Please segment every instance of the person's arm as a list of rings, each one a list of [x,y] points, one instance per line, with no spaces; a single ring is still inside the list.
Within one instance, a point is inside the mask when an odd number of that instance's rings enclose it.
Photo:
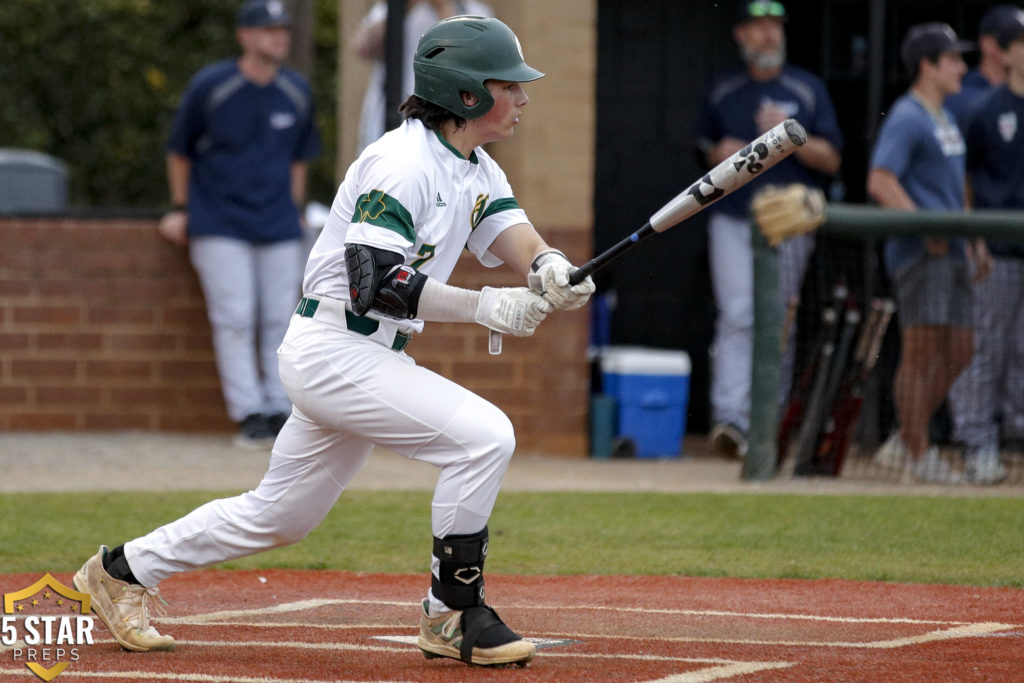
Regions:
[[[875,167],[869,171],[867,186],[868,195],[882,207],[903,210],[916,210],[916,205],[893,173],[883,167]],[[948,252],[949,244],[948,240],[943,238],[925,238],[925,242],[928,253],[934,256],[942,255]]]
[[[895,175],[887,169],[880,167],[874,167],[869,172],[867,183],[867,193],[880,207],[907,210],[916,210],[916,205],[907,193]]]
[[[345,257],[350,286],[352,311],[360,316],[371,310],[386,316],[399,319],[419,319],[438,322],[476,322],[496,332],[509,333],[519,336],[530,336],[552,309],[552,305],[540,295],[525,287],[484,287],[480,290],[465,289],[443,283],[403,264],[403,255],[398,252],[358,243],[349,243],[346,247]]]
[[[290,169],[290,183],[292,200],[295,205],[301,212],[306,202],[307,192],[308,168],[308,164],[302,161],[292,162]]]
[[[805,144],[799,147],[795,153],[796,158],[804,165],[813,170],[829,175],[836,175],[839,171],[842,158],[838,150],[824,137],[809,135]]]
[[[375,19],[368,17],[362,21],[352,39],[353,50],[360,58],[370,61],[382,59],[384,55],[384,46],[386,27],[386,12],[380,12],[379,17]]]
[[[990,274],[994,263],[993,258],[987,246],[985,238],[978,237],[967,241],[966,250],[966,255],[972,267],[972,280],[977,283],[986,280]],[[969,174],[965,179],[964,195],[965,199],[965,210],[969,211],[973,207],[974,199],[973,185]]]
[[[542,252],[551,248],[537,232],[533,226],[527,223],[522,223],[510,227],[500,233],[488,250],[521,276],[525,277],[530,273],[531,266],[535,258]]]
[[[517,224],[503,231],[490,246],[489,251],[519,273],[526,276],[531,289],[543,295],[546,300],[559,309],[571,310],[584,306],[596,289],[593,279],[589,277],[574,285],[569,284],[569,275],[576,269],[562,252],[549,246],[530,224]]]
[[[713,168],[733,155],[749,143],[741,139],[730,136],[725,136],[716,142],[706,153],[706,160],[709,168]]]
[[[383,59],[385,52],[386,26],[387,21],[385,12],[382,16],[374,20],[363,20],[352,39],[353,48],[358,56],[369,61]],[[434,10],[439,20],[454,16],[458,9],[454,0],[427,0]],[[410,0],[407,4],[406,13],[417,3],[424,0]]]
[[[191,161],[188,157],[169,151],[166,156],[166,169],[168,185],[173,208],[162,217],[158,226],[159,234],[175,245],[183,246],[187,244],[187,232],[188,216],[187,212],[188,194],[188,181],[191,168]]]
[[[841,164],[841,154],[829,140],[822,136],[809,134],[805,143],[797,149],[794,155],[803,165],[815,171],[829,175],[837,175]],[[767,104],[759,108],[755,118],[759,132],[763,133],[773,128],[787,119],[786,113],[780,108],[773,104]]]

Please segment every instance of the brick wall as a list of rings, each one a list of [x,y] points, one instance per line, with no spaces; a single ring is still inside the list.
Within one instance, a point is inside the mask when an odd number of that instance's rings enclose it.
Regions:
[[[30,218],[0,217],[0,400],[0,430],[83,430],[232,431],[221,397],[201,291],[185,252],[156,237],[154,218]],[[480,325],[432,325],[410,345],[409,353],[423,365],[444,374],[496,403],[508,413],[517,429],[520,450],[579,455],[585,452],[588,375],[586,360],[587,312],[583,310],[550,316],[533,339],[505,338],[504,354],[494,358],[486,352],[487,333]],[[460,264],[454,284],[477,287],[487,284],[520,284],[508,269],[484,269],[470,256]],[[586,260],[589,244],[569,238],[577,231],[548,230],[544,237],[568,250],[576,262]]]

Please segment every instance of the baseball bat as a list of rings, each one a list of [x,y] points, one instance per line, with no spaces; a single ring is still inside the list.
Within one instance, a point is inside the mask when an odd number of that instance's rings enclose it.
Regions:
[[[766,132],[720,163],[655,212],[641,228],[570,273],[569,282],[574,285],[608,264],[643,240],[656,233],[663,232],[701,211],[741,187],[797,150],[807,139],[807,133],[801,124],[794,119],[787,119]]]
[[[823,323],[821,332],[807,363],[800,374],[798,379],[791,388],[787,406],[779,425],[777,432],[777,461],[780,465],[788,452],[790,442],[794,429],[798,427],[802,421],[804,412],[817,371],[817,367],[824,345],[831,336],[830,330],[836,325],[838,313],[833,308],[826,308],[821,315]]]
[[[838,418],[833,437],[826,460],[832,466],[831,475],[838,476],[842,468],[852,431],[860,416],[862,408],[866,386],[878,358],[880,348],[895,310],[895,304],[890,298],[878,303],[878,312],[865,347],[862,358],[858,364],[853,382],[844,398],[842,406],[834,411]]]
[[[841,383],[844,378],[852,344],[860,322],[860,313],[855,309],[851,309],[846,312],[842,335],[833,357],[822,407],[821,417],[817,426],[812,460],[804,471],[797,471],[796,474],[822,474],[821,466],[822,446],[823,442],[830,441],[835,425],[832,415],[833,408],[841,387]]]
[[[769,130],[720,163],[654,213],[641,228],[572,272],[569,277],[570,286],[577,284],[650,236],[665,231],[702,210],[741,187],[797,150],[807,139],[806,129],[794,119],[787,119]],[[489,354],[496,355],[501,353],[501,333],[491,330],[489,338]]]
[[[777,461],[780,465],[789,451],[790,441],[794,431],[798,430],[804,419],[804,414],[816,378],[818,374],[824,347],[830,340],[834,340],[838,322],[848,294],[846,286],[836,285],[832,292],[832,299],[821,312],[821,327],[811,352],[806,356],[807,361],[797,380],[791,388],[786,409],[780,421],[777,433]]]
[[[872,303],[869,311],[865,317],[852,358],[850,366],[845,373],[837,397],[832,406],[831,413],[828,419],[828,427],[818,447],[818,471],[838,476],[835,453],[838,443],[842,438],[842,432],[846,427],[847,412],[852,390],[864,364],[871,341],[877,329],[882,313],[882,301],[876,298]]]
[[[820,424],[825,414],[825,400],[834,356],[836,351],[837,337],[841,335],[842,320],[837,315],[836,324],[828,327],[829,337],[825,339],[819,353],[813,386],[808,397],[797,438],[797,450],[794,470],[794,474],[806,474],[811,467]],[[844,301],[848,295],[848,289],[843,285],[837,285],[833,291],[833,300]]]

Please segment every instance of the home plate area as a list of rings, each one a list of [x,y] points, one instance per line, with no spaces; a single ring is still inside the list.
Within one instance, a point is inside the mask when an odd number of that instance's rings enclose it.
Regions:
[[[527,667],[481,668],[448,659],[426,659],[416,646],[419,600],[427,585],[426,576],[307,571],[210,571],[180,575],[161,585],[169,614],[155,619],[158,628],[178,640],[174,652],[130,653],[120,649],[102,626],[97,626],[97,641],[60,675],[66,679],[267,683],[319,681],[453,682],[458,681],[640,681],[649,682],[718,681],[905,680],[981,678],[1008,682],[1024,668],[1024,627],[1010,616],[1022,614],[1024,590],[954,587],[971,594],[971,599],[943,594],[939,587],[833,582],[589,576],[553,577],[488,576],[488,595],[506,623],[538,644],[537,657]],[[34,675],[2,653],[0,680],[20,680]],[[985,608],[1000,607],[986,617]]]

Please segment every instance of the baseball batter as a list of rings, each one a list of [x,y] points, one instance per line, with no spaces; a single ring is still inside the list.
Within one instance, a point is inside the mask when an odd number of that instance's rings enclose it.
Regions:
[[[403,350],[426,321],[475,322],[502,333],[528,337],[553,308],[570,309],[584,305],[595,288],[590,278],[572,287],[567,279],[574,266],[540,237],[516,201],[505,175],[480,145],[510,138],[529,99],[522,85],[545,75],[525,63],[517,37],[501,20],[462,16],[441,21],[421,37],[414,60],[415,92],[401,107],[404,123],[369,146],[350,167],[334,201],[328,221],[308,260],[302,297],[279,352],[280,373],[294,408],[275,444],[266,476],[255,490],[236,497],[212,501],[176,521],[109,551],[105,545],[74,577],[76,588],[91,593],[95,611],[124,649],[142,651],[173,648],[174,638],[159,633],[149,622],[149,608],[160,581],[174,574],[294,543],[318,526],[376,444],[440,468],[432,506],[432,578],[421,611],[418,645],[427,657],[449,657],[479,665],[526,663],[534,657],[535,646],[512,631],[485,602],[483,569],[488,547],[487,523],[515,444],[511,422],[497,407],[453,382],[419,366]],[[534,287],[462,289],[445,284],[465,248],[487,266],[507,265],[528,278]]]

